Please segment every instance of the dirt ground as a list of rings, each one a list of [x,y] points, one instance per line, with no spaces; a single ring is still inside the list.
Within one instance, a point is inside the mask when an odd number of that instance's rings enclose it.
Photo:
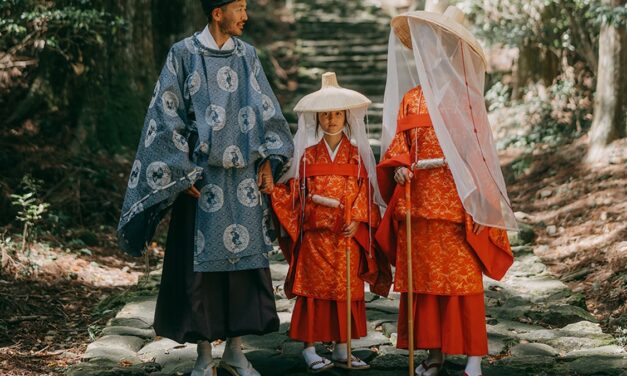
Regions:
[[[97,337],[101,329],[114,314],[114,309],[122,304],[120,297],[133,290],[144,270],[143,260],[130,258],[111,248],[92,248],[92,254],[34,245],[30,257],[32,267],[19,266],[18,276],[5,270],[0,276],[0,375],[61,375],[68,365],[78,362],[92,336]]]
[[[531,225],[537,234],[535,252],[550,268],[551,272],[557,276],[575,292],[583,294],[589,311],[600,321],[605,331],[618,337],[625,344],[627,317],[627,172],[625,165],[627,158],[627,143],[624,139],[612,144],[611,163],[592,168],[582,163],[587,149],[587,138],[583,137],[570,144],[560,147],[555,151],[535,151],[531,156],[511,151],[502,156],[509,179],[516,179],[508,187],[513,206],[522,221]]]

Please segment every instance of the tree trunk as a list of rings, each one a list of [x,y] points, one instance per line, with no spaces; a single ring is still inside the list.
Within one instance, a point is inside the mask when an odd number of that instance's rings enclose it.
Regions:
[[[590,146],[587,157],[587,162],[596,163],[604,160],[606,148],[611,142],[626,136],[627,120],[626,112],[627,108],[626,98],[627,92],[627,39],[624,28],[619,28],[606,24],[601,27],[599,42],[599,63],[597,73],[597,82],[594,106],[594,116],[592,125],[589,132]],[[604,0],[605,4],[616,7],[625,5],[626,0]]]

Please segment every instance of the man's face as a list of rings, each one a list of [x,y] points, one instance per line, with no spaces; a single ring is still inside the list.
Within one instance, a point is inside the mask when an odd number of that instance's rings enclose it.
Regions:
[[[244,25],[248,18],[247,13],[247,0],[237,0],[217,9],[219,13],[217,20],[221,31],[226,34],[232,36],[242,36]]]

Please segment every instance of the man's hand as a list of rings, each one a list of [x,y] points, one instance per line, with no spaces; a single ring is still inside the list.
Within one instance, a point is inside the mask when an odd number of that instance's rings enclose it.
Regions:
[[[266,160],[263,164],[259,170],[257,178],[257,184],[261,192],[266,194],[270,194],[274,187],[274,183],[271,168],[270,161]]]
[[[349,238],[353,237],[356,233],[358,228],[358,222],[354,221],[353,220],[350,224],[345,226],[342,233],[345,237]]]
[[[197,199],[199,199],[201,195],[200,191],[194,186],[192,185],[191,187],[184,191],[184,193],[188,195]]]
[[[405,185],[407,183],[413,178],[413,174],[408,168],[404,167],[400,167],[395,170],[394,177],[394,179],[397,183],[401,185]]]

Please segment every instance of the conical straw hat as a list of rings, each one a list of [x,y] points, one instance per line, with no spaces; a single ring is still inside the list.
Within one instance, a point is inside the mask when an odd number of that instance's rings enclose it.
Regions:
[[[455,6],[449,6],[443,14],[426,11],[420,11],[408,12],[400,15],[393,18],[391,22],[392,27],[396,35],[407,48],[412,49],[412,45],[411,36],[408,25],[408,19],[415,19],[433,24],[453,34],[464,41],[479,55],[486,66],[486,58],[483,49],[477,40],[467,28],[463,25],[464,21],[464,15],[462,11]]]
[[[340,87],[337,80],[335,72],[327,72],[322,75],[322,85],[321,89],[302,98],[297,104],[294,109],[295,112],[321,112],[341,110],[348,110],[358,108],[367,107],[371,102],[367,97],[353,90]]]

